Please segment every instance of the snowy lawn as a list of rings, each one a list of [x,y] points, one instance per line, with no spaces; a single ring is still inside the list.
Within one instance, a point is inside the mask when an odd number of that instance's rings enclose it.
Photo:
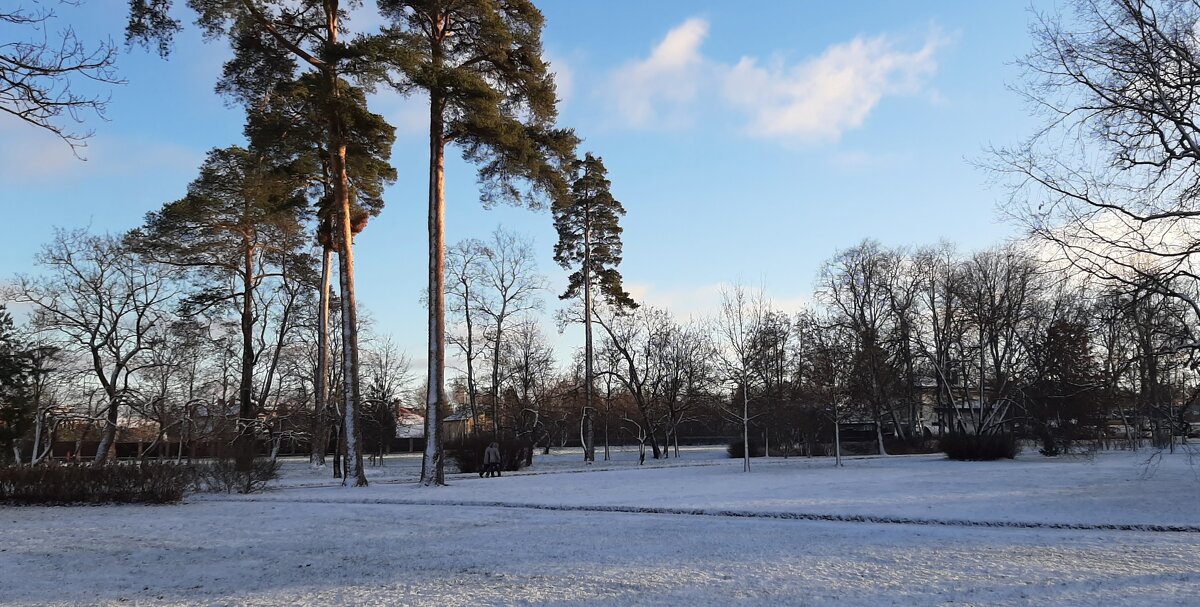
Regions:
[[[828,459],[756,460],[749,476],[717,449],[692,449],[683,458],[640,468],[627,455],[583,473],[575,452],[539,458],[532,471],[493,479],[452,475],[450,488],[425,489],[409,483],[420,462],[402,456],[373,471],[374,485],[366,489],[302,486],[331,480],[289,461],[282,487],[258,496],[193,496],[185,505],[1,509],[6,541],[0,548],[0,604],[132,604],[659,605],[998,605],[1196,605],[1200,598],[1200,481],[1186,454],[1166,455],[1150,475],[1144,463],[1149,452],[1101,454],[1092,459],[1047,459],[1031,454],[1009,462],[961,463],[930,456],[852,459],[836,470]],[[1180,526],[1194,531],[962,527],[965,522]],[[912,519],[953,524],[889,524],[772,519],[789,514]],[[692,512],[688,514],[653,513],[654,509]]]

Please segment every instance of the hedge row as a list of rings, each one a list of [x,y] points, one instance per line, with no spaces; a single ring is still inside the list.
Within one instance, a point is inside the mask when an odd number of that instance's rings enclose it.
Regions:
[[[269,481],[277,477],[278,463],[258,459],[250,472],[236,472],[232,461],[217,460],[208,462],[187,464],[155,462],[127,462],[96,466],[88,464],[44,465],[34,466],[22,465],[0,467],[0,504],[21,505],[51,505],[117,503],[138,503],[157,504],[179,502],[188,491],[251,493],[261,491]]]
[[[0,468],[0,502],[23,505],[36,504],[120,503],[169,503],[179,501],[192,483],[193,473],[187,466],[156,463],[131,463],[95,467],[84,464],[37,466],[12,466]]]

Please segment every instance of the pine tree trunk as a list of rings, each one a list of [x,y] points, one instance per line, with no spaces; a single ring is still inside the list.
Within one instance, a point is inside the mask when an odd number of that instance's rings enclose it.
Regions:
[[[328,440],[328,431],[326,420],[328,397],[329,339],[329,316],[332,263],[332,247],[324,246],[322,253],[322,269],[319,299],[318,324],[317,366],[315,376],[315,398],[310,443],[311,447],[310,462],[314,467],[324,466]]]
[[[347,184],[343,182],[340,189],[343,202],[340,226],[342,242],[339,248],[339,277],[342,301],[343,397],[344,406],[343,411],[344,440],[346,447],[346,475],[343,479],[343,485],[353,476],[355,487],[366,486],[367,481],[363,467],[363,457],[360,418],[358,407],[360,388],[358,378],[359,364],[354,280],[352,240],[349,200],[347,194]],[[343,145],[340,150],[341,162],[341,176],[345,176],[344,154],[346,149]]]
[[[353,247],[353,228],[349,192],[349,183],[346,165],[346,148],[343,126],[335,107],[330,109],[331,161],[334,179],[334,203],[339,215],[336,227],[338,234],[336,238],[339,262],[339,281],[341,301],[343,389],[343,419],[346,473],[342,484],[347,484],[354,477],[353,487],[367,486],[363,463],[362,442],[358,404],[360,400],[358,339]],[[337,76],[329,73],[327,85],[336,99],[337,95]]]
[[[248,472],[252,469],[255,452],[255,434],[253,425],[256,414],[253,401],[254,337],[253,299],[252,292],[254,284],[253,249],[247,241],[243,240],[243,286],[242,308],[240,322],[243,349],[240,370],[239,397],[239,407],[234,450],[235,462],[235,469],[240,472]]]
[[[444,226],[445,203],[444,194],[444,101],[435,95],[430,103],[430,151],[428,227],[429,248],[428,315],[428,373],[425,428],[426,441],[420,482],[425,486],[445,484],[440,421],[444,400],[445,330],[445,290],[444,275],[445,259]]]
[[[584,461],[590,463],[595,461],[594,427],[593,418],[594,414],[593,393],[593,346],[592,323],[591,268],[591,229],[590,208],[585,209],[584,246],[585,256],[583,268],[584,294],[585,354],[585,410],[586,430],[583,437]]]
[[[585,407],[581,421],[581,431],[580,436],[582,445],[584,452],[584,461],[588,463],[594,462],[594,417],[593,412],[590,408]]]

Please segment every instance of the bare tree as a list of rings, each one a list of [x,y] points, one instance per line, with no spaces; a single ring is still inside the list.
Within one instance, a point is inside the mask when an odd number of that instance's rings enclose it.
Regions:
[[[466,394],[468,407],[472,417],[472,432],[479,426],[478,385],[476,363],[484,349],[480,341],[484,329],[480,313],[477,308],[479,304],[478,290],[483,288],[484,258],[484,244],[476,239],[467,239],[459,242],[446,250],[447,296],[446,308],[452,319],[460,323],[459,329],[448,332],[447,340],[460,351],[465,365]]]
[[[977,397],[965,407],[969,420],[967,429],[976,434],[999,432],[1007,418],[1021,370],[1028,353],[1028,339],[1039,332],[1029,324],[1034,318],[1031,311],[1040,286],[1034,262],[1015,248],[1010,247],[978,253],[966,261],[959,297],[966,317],[973,327],[975,360],[969,363],[964,355],[960,369],[964,387],[964,398],[968,395],[966,378],[974,377]]]
[[[1035,48],[1021,63],[1025,69],[1023,92],[1044,119],[1044,126],[1019,146],[996,150],[994,168],[1011,178],[1012,190],[1005,209],[1071,268],[1132,289],[1146,287],[1186,303],[1193,317],[1200,315],[1200,302],[1191,286],[1197,283],[1196,261],[1200,243],[1194,236],[1200,178],[1200,128],[1195,118],[1200,107],[1196,84],[1200,74],[1200,51],[1195,26],[1200,17],[1200,3],[1174,0],[1074,0],[1069,15],[1038,14],[1033,30]],[[1196,349],[1200,344],[1195,338],[1183,346]]]
[[[671,361],[671,398],[667,400],[668,425],[673,445],[675,457],[679,457],[679,429],[684,422],[693,421],[691,417],[695,411],[714,402],[715,387],[718,382],[717,371],[714,361],[714,348],[711,337],[705,332],[702,323],[694,320],[680,326],[671,348],[667,350]]]
[[[532,453],[539,439],[546,433],[542,415],[547,393],[554,377],[554,352],[536,319],[529,316],[524,316],[516,320],[511,330],[511,338],[507,340],[503,353],[505,373],[516,395],[519,410],[513,414],[513,429],[517,439],[525,444],[525,456],[527,465],[532,465]]]
[[[493,232],[492,239],[480,248],[480,265],[479,284],[475,290],[475,308],[486,321],[484,340],[490,351],[492,426],[493,434],[499,436],[501,424],[500,413],[502,352],[509,320],[527,312],[541,309],[543,303],[539,295],[549,286],[546,278],[538,273],[531,240],[499,228]]]
[[[654,459],[659,459],[662,455],[657,438],[659,427],[654,396],[657,373],[654,362],[661,346],[657,336],[673,322],[667,310],[642,306],[629,313],[627,309],[609,305],[598,305],[593,308],[594,319],[605,332],[606,338],[602,341],[599,359],[606,362],[604,369],[597,374],[600,379],[609,376],[617,378],[636,405],[641,421],[636,423],[640,441],[650,440]],[[577,313],[582,313],[582,305],[572,309]],[[624,416],[623,421],[633,423],[631,418]]]
[[[117,49],[111,41],[102,42],[92,47],[86,46],[70,26],[60,29],[58,34],[51,36],[57,16],[52,10],[35,2],[33,10],[19,5],[0,9],[0,21],[12,35],[21,35],[22,39],[0,41],[0,111],[59,137],[68,144],[77,155],[92,131],[75,132],[63,122],[64,117],[77,124],[83,123],[85,113],[93,113],[102,118],[107,104],[107,97],[79,92],[73,87],[74,80],[82,79],[109,84],[123,83],[114,70]]]
[[[365,393],[367,398],[391,404],[398,400],[407,389],[411,381],[411,358],[399,346],[389,334],[375,340],[367,339],[368,345],[364,358]]]
[[[889,413],[895,428],[901,426],[891,399],[892,388],[896,378],[895,368],[886,348],[885,338],[892,322],[892,304],[887,282],[895,257],[877,242],[868,240],[854,247],[839,252],[822,267],[820,281],[820,292],[825,301],[837,312],[836,318],[848,331],[853,341],[853,360],[856,396],[866,404],[875,427],[880,453],[887,454],[883,443],[882,428],[884,413]]]
[[[740,416],[735,405],[728,406],[727,413],[738,420],[742,427],[743,455],[744,471],[749,473],[751,449],[749,438],[750,422],[758,415],[750,416],[750,390],[753,377],[754,336],[760,329],[770,307],[761,291],[752,293],[739,284],[721,290],[721,309],[715,325],[722,344],[718,351],[722,362],[726,379],[741,393]]]
[[[177,295],[171,269],[133,257],[117,237],[92,235],[82,231],[59,230],[37,259],[47,273],[38,277],[21,276],[6,295],[9,300],[30,304],[33,309],[33,322],[36,328],[62,338],[64,347],[82,354],[106,397],[104,430],[95,460],[98,465],[105,462],[116,435],[120,407],[129,392],[131,379],[142,363],[140,356],[151,345],[150,336],[167,318],[165,308]]]
[[[948,409],[955,416],[961,411],[955,404],[954,386],[950,380],[955,364],[953,360],[954,345],[964,343],[965,320],[959,295],[962,291],[960,284],[962,273],[957,254],[952,244],[944,242],[936,246],[921,249],[914,256],[914,271],[919,274],[921,292],[918,301],[918,314],[922,319],[914,334],[914,341],[933,377],[936,390],[935,406],[938,414]],[[945,420],[938,419],[938,435],[945,432]]]

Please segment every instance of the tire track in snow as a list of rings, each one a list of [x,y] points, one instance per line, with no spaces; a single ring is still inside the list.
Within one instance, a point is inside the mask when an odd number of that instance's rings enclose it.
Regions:
[[[697,508],[654,507],[635,506],[547,504],[495,501],[400,499],[374,498],[338,499],[297,499],[261,497],[231,498],[203,498],[194,502],[309,503],[371,505],[445,506],[458,507],[522,509],[553,511],[675,515],[751,519],[788,520],[819,522],[956,527],[1034,529],[1081,531],[1122,531],[1164,533],[1200,533],[1200,525],[1092,523],[1066,523],[1015,521],[981,521],[966,519],[940,519],[870,515],[806,513],[800,512]]]

